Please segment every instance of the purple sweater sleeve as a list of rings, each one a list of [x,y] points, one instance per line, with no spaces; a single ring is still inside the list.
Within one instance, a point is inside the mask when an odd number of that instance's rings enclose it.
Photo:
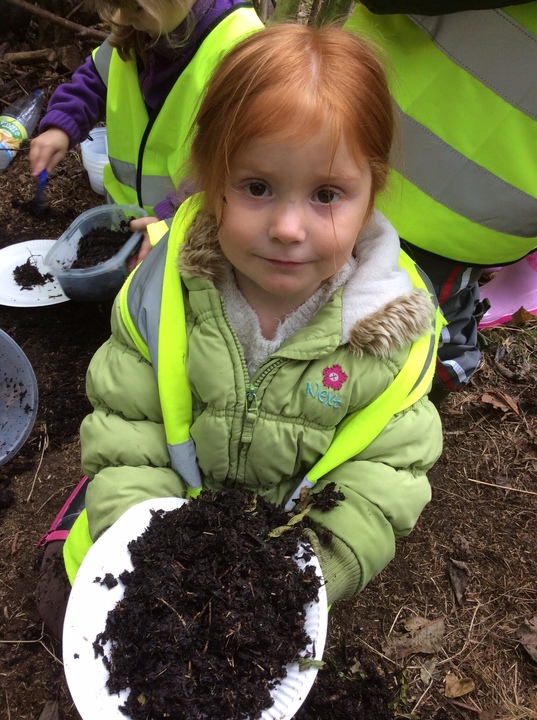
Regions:
[[[186,199],[197,192],[195,185],[190,179],[187,178],[182,181],[176,191],[170,193],[161,201],[154,206],[154,212],[156,217],[160,220],[172,218],[179,207]]]
[[[105,118],[106,98],[106,88],[96,70],[91,56],[88,56],[83,64],[73,73],[71,82],[62,84],[56,88],[49,101],[46,113],[40,123],[39,127],[40,133],[51,127],[61,128],[69,137],[69,150],[86,138],[91,130],[97,123]]]

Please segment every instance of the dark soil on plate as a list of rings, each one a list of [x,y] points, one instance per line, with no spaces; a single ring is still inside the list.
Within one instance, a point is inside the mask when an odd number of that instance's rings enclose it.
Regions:
[[[355,599],[334,604],[330,612],[323,667],[295,720],[537,720],[537,665],[519,638],[519,629],[537,616],[537,462],[536,458],[537,372],[537,326],[535,320],[484,331],[483,363],[466,389],[447,398],[440,411],[444,427],[444,454],[429,475],[434,495],[410,537],[398,540],[395,560]],[[0,469],[0,689],[0,718],[7,720],[79,720],[64,679],[60,646],[45,632],[35,607],[35,587],[43,552],[35,546],[81,476],[78,430],[90,407],[85,395],[85,374],[91,356],[109,335],[111,303],[68,302],[37,308],[0,306],[0,327],[20,345],[34,367],[39,387],[39,414],[30,436],[17,455]],[[82,212],[103,203],[103,198],[92,191],[77,146],[50,175],[45,193],[46,211],[39,215],[31,211],[37,183],[30,175],[25,149],[0,176],[0,248],[32,239],[57,239]],[[10,19],[0,30],[0,53],[49,47],[83,59],[94,44],[22,11],[21,28]],[[0,59],[0,108],[38,87],[47,97],[59,83],[68,80],[69,70],[57,60],[35,65],[20,65]],[[63,16],[85,24],[91,24],[81,10],[66,4]]]
[[[101,655],[109,673],[106,685],[112,695],[128,689],[128,696],[120,710],[134,720],[166,720],[200,720],[220,717],[229,720],[254,720],[274,704],[270,692],[287,674],[286,665],[312,657],[306,649],[312,641],[305,628],[307,604],[317,601],[320,581],[312,564],[299,569],[294,555],[308,562],[312,552],[298,525],[288,526],[289,514],[249,492],[223,489],[215,494],[203,491],[197,500],[169,512],[155,511],[145,531],[127,545],[134,569],[120,573],[118,579],[124,587],[123,597],[108,614],[105,627],[94,642],[95,655]],[[108,577],[98,580],[110,587]],[[110,650],[102,650],[110,641]]]
[[[15,282],[23,289],[30,289],[36,286],[42,286],[48,282],[52,282],[54,280],[53,276],[49,273],[42,274],[30,257],[26,262],[14,269],[13,274]]]
[[[119,229],[104,228],[96,228],[79,239],[75,258],[68,269],[87,269],[103,263],[114,257],[121,249],[133,234],[129,228],[127,221],[121,221]],[[54,282],[54,277],[49,273],[41,273],[35,263],[34,259],[30,256],[26,262],[16,267],[13,272],[14,281],[23,289],[28,290],[37,286],[42,286],[49,282]]]

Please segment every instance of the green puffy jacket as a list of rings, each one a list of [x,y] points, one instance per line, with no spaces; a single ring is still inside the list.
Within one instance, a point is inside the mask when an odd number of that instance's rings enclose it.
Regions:
[[[220,292],[206,274],[226,263],[216,246],[200,260],[200,234],[215,234],[212,220],[199,213],[181,249],[182,276],[188,337],[187,371],[193,399],[193,423],[191,428],[204,487],[211,489],[229,486],[250,488],[275,504],[284,504],[307,472],[328,449],[337,428],[350,413],[368,405],[388,387],[405,362],[411,343],[430,329],[435,307],[424,291],[413,289],[406,273],[398,267],[399,244],[395,231],[378,212],[368,231],[359,237],[356,249],[358,265],[354,276],[330,298],[305,327],[294,333],[249,379],[242,348],[228,321]],[[318,543],[322,533],[312,539],[325,575],[330,602],[356,593],[393,558],[396,538],[410,532],[431,495],[426,473],[441,453],[441,420],[426,396],[394,418],[366,449],[316,482],[319,489],[334,481],[346,499],[326,514],[315,509],[309,517],[333,534],[329,542]],[[115,302],[112,319],[112,336],[96,353],[87,372],[87,391],[94,410],[82,423],[81,434],[83,470],[92,478],[86,497],[90,533],[93,541],[130,506],[149,498],[185,495],[185,484],[170,465],[155,369],[139,352]],[[132,276],[129,292],[140,292],[140,311],[133,321],[156,329],[150,309],[160,286],[169,239],[162,239]],[[330,390],[323,382],[331,372],[338,375]],[[161,354],[174,337],[160,337]]]

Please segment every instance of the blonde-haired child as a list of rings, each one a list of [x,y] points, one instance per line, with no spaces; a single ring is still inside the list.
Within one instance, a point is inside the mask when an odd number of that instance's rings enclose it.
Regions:
[[[73,74],[71,82],[59,86],[53,94],[40,125],[41,134],[31,142],[30,161],[33,176],[37,176],[45,169],[50,172],[64,158],[67,151],[83,140],[97,123],[106,119],[109,163],[105,168],[104,184],[108,202],[137,204],[159,218],[171,217],[178,202],[174,188],[181,178],[181,171],[189,150],[187,136],[205,86],[215,66],[225,52],[246,35],[264,27],[251,4],[233,0],[96,0],[95,6],[114,30],[109,38],[87,58],[84,64]]]

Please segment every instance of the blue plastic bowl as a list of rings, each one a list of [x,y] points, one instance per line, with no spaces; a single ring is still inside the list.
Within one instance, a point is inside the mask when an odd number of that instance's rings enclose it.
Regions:
[[[38,387],[34,371],[26,355],[14,340],[4,331],[0,330],[0,467],[6,463],[15,456],[27,439],[34,425],[38,409]]]

